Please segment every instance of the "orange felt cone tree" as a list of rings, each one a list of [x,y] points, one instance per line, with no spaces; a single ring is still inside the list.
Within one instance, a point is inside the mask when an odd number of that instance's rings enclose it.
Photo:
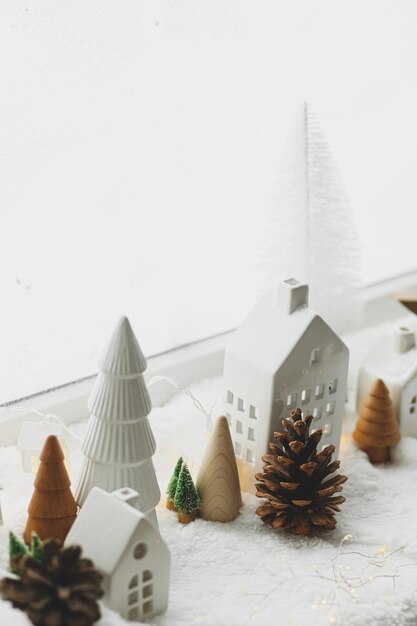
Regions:
[[[46,440],[40,456],[40,465],[34,483],[35,489],[28,510],[29,515],[23,537],[28,545],[31,541],[32,531],[35,531],[42,541],[51,538],[59,539],[63,542],[77,515],[77,506],[70,488],[70,480],[64,462],[64,455],[57,437],[51,434]]]
[[[390,448],[398,443],[400,439],[400,434],[398,424],[388,389],[385,384],[381,379],[376,379],[368,393],[365,402],[360,411],[360,415],[353,433],[353,437],[359,448],[367,453],[370,461],[375,464],[382,463],[389,461],[390,456],[389,452]]]

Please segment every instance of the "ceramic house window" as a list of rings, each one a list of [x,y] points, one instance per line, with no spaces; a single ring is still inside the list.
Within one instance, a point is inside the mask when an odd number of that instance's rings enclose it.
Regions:
[[[241,421],[237,420],[236,423],[236,431],[238,434],[242,434],[243,432],[243,425]]]
[[[143,574],[142,575],[142,580],[144,583],[149,581],[152,580],[153,576],[151,571],[149,570],[144,570]]]
[[[329,394],[331,395],[335,393],[336,393],[338,380],[339,379],[335,378],[329,384]]]
[[[306,389],[302,391],[301,396],[301,400],[302,404],[307,404],[310,400],[310,390],[308,389]]]
[[[332,431],[332,424],[330,423],[328,423],[324,426],[323,433],[326,436],[331,435]]]
[[[249,427],[248,430],[248,440],[253,441],[255,441],[255,430],[253,428]]]
[[[145,615],[153,610],[153,579],[152,572],[145,570],[142,575],[142,583],[140,586],[138,574],[131,579],[129,586],[128,602],[129,610],[129,619],[138,621],[141,616],[140,606],[142,602],[142,613]]]
[[[139,610],[140,606],[139,587],[139,580],[138,575],[134,575],[129,584],[128,603],[129,610],[128,614],[129,616],[129,620],[134,620],[138,621],[140,617],[140,613]]]
[[[152,578],[153,580],[152,572],[148,570],[143,571],[142,580],[143,584],[142,588],[143,608],[143,614],[145,615],[153,611],[153,589]]]
[[[234,399],[234,395],[229,389],[227,392],[227,403],[229,404],[233,404]]]
[[[315,407],[312,414],[314,419],[318,420],[319,419],[321,418],[322,412],[322,408],[320,405],[319,407]]]
[[[320,399],[323,398],[324,392],[324,385],[322,384],[320,384],[316,386],[315,391],[315,397],[316,399]]]
[[[240,443],[239,442],[235,442],[235,450],[236,456],[240,457],[242,453],[242,447]]]
[[[143,558],[146,555],[147,551],[147,547],[145,543],[141,542],[135,546],[133,555],[136,560]]]
[[[244,412],[244,400],[242,398],[238,398],[238,405],[237,407],[239,412]]]
[[[144,615],[148,614],[148,613],[152,612],[153,608],[153,603],[151,599],[143,604],[143,611]]]
[[[246,461],[251,464],[253,464],[255,459],[254,453],[252,450],[248,449],[246,455]]]
[[[230,427],[232,423],[232,418],[230,413],[226,413],[226,417],[229,425]]]
[[[129,589],[133,589],[138,588],[139,584],[139,580],[138,575],[135,575],[131,580],[129,585]]]
[[[310,359],[310,365],[313,365],[319,362],[320,348],[316,348],[311,352]]]
[[[417,404],[417,397],[415,394],[411,400],[410,409],[410,414],[414,414],[416,412]]]
[[[287,397],[287,403],[286,401],[287,407],[287,409],[290,409],[295,408],[296,404],[297,397],[296,394],[289,394]]]
[[[326,414],[329,415],[334,415],[335,405],[334,401],[333,401],[326,403]]]
[[[132,607],[129,611],[129,620],[132,621],[139,621],[139,608],[137,607]]]
[[[36,474],[39,468],[40,462],[39,456],[37,455],[31,455],[30,459],[31,463],[31,472],[34,474]]]
[[[250,405],[249,411],[249,415],[250,419],[258,419],[258,412],[256,407],[252,405]]]

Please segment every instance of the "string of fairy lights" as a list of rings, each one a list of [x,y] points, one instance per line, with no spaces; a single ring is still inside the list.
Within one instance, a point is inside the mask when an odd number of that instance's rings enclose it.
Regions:
[[[394,549],[389,549],[385,546],[380,546],[371,554],[364,553],[358,550],[345,550],[345,545],[355,539],[351,534],[346,534],[341,541],[336,555],[323,565],[313,564],[311,573],[300,574],[295,572],[288,562],[286,555],[279,554],[280,560],[286,567],[290,576],[286,578],[288,582],[308,578],[317,578],[332,584],[327,594],[319,597],[311,604],[311,609],[323,611],[327,622],[331,624],[345,624],[344,617],[341,613],[346,606],[346,594],[350,603],[359,604],[358,590],[381,579],[391,580],[393,591],[395,591],[397,581],[400,577],[402,568],[417,568],[417,560],[409,556],[401,555],[406,546],[400,546]],[[259,611],[266,608],[265,604],[273,598],[275,602],[283,583],[281,582],[264,594],[259,594],[259,599],[253,606],[244,625],[249,625]],[[321,570],[330,566],[330,573],[323,573]],[[295,621],[289,626],[297,626]],[[348,557],[349,562],[345,563]],[[355,564],[352,559],[356,560]]]
[[[405,546],[401,546],[391,549],[386,546],[378,546],[373,553],[367,553],[345,547],[354,540],[353,534],[346,534],[341,540],[336,553],[330,560],[320,564],[313,564],[311,573],[296,573],[284,552],[278,555],[282,565],[288,572],[287,581],[314,578],[330,584],[330,589],[311,604],[312,611],[322,611],[328,624],[345,624],[343,614],[346,610],[346,599],[353,604],[360,604],[359,590],[381,579],[391,580],[393,592],[404,568],[417,568],[417,559],[403,554]],[[206,417],[207,430],[211,430],[212,416],[219,399],[217,396],[209,409],[188,389],[179,385],[172,377],[156,376],[149,381],[148,386],[164,381],[191,400],[197,410]],[[265,610],[268,602],[276,602],[282,583],[281,582],[264,593],[241,593],[242,596],[257,596],[257,601],[253,604],[242,626],[249,626],[260,611]],[[0,408],[0,412],[13,411],[33,414],[46,422],[57,422],[77,440],[82,439],[56,415],[51,413],[43,413],[36,409],[21,406]],[[196,615],[194,623],[207,623],[204,615]],[[297,626],[295,621],[288,626]]]

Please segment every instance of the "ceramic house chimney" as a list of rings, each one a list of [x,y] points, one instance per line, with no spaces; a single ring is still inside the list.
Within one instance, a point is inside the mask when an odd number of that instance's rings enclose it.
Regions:
[[[408,352],[416,346],[416,339],[415,334],[413,330],[407,327],[397,327],[395,330],[395,345],[397,352],[402,353]]]
[[[308,297],[309,289],[308,284],[300,282],[294,278],[290,278],[283,281],[278,284],[277,291],[276,306],[283,314],[290,315],[301,307],[308,306]]]
[[[126,503],[138,509],[139,499],[139,494],[135,490],[125,487],[127,488],[122,488],[112,492],[112,495],[116,497]]]

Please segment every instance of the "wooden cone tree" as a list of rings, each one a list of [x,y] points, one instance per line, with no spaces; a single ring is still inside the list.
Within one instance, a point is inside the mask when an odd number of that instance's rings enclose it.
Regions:
[[[35,489],[28,510],[29,515],[24,533],[25,542],[30,546],[32,531],[35,531],[41,540],[52,538],[58,539],[63,542],[77,516],[77,506],[70,488],[70,480],[64,462],[64,455],[57,436],[51,435],[46,440],[40,456],[40,465],[34,481]]]
[[[147,366],[146,361],[127,317],[122,316],[99,362],[99,372],[88,403],[91,415],[82,447],[84,458],[75,494],[76,502],[81,506],[94,485],[108,492],[128,486],[139,493],[138,508],[158,529],[158,525],[155,508],[160,499],[160,492],[152,460],[156,445],[148,418],[152,405],[143,374]]]
[[[216,421],[201,466],[196,485],[201,501],[200,510],[200,518],[211,521],[230,522],[236,518],[242,505],[240,485],[235,456],[227,418],[221,415]]]
[[[398,424],[388,389],[385,384],[381,379],[374,380],[374,382],[360,411],[360,415],[353,433],[353,437],[360,449],[367,453],[370,461],[375,464],[387,462],[390,458],[389,449],[400,441],[400,434]]]

